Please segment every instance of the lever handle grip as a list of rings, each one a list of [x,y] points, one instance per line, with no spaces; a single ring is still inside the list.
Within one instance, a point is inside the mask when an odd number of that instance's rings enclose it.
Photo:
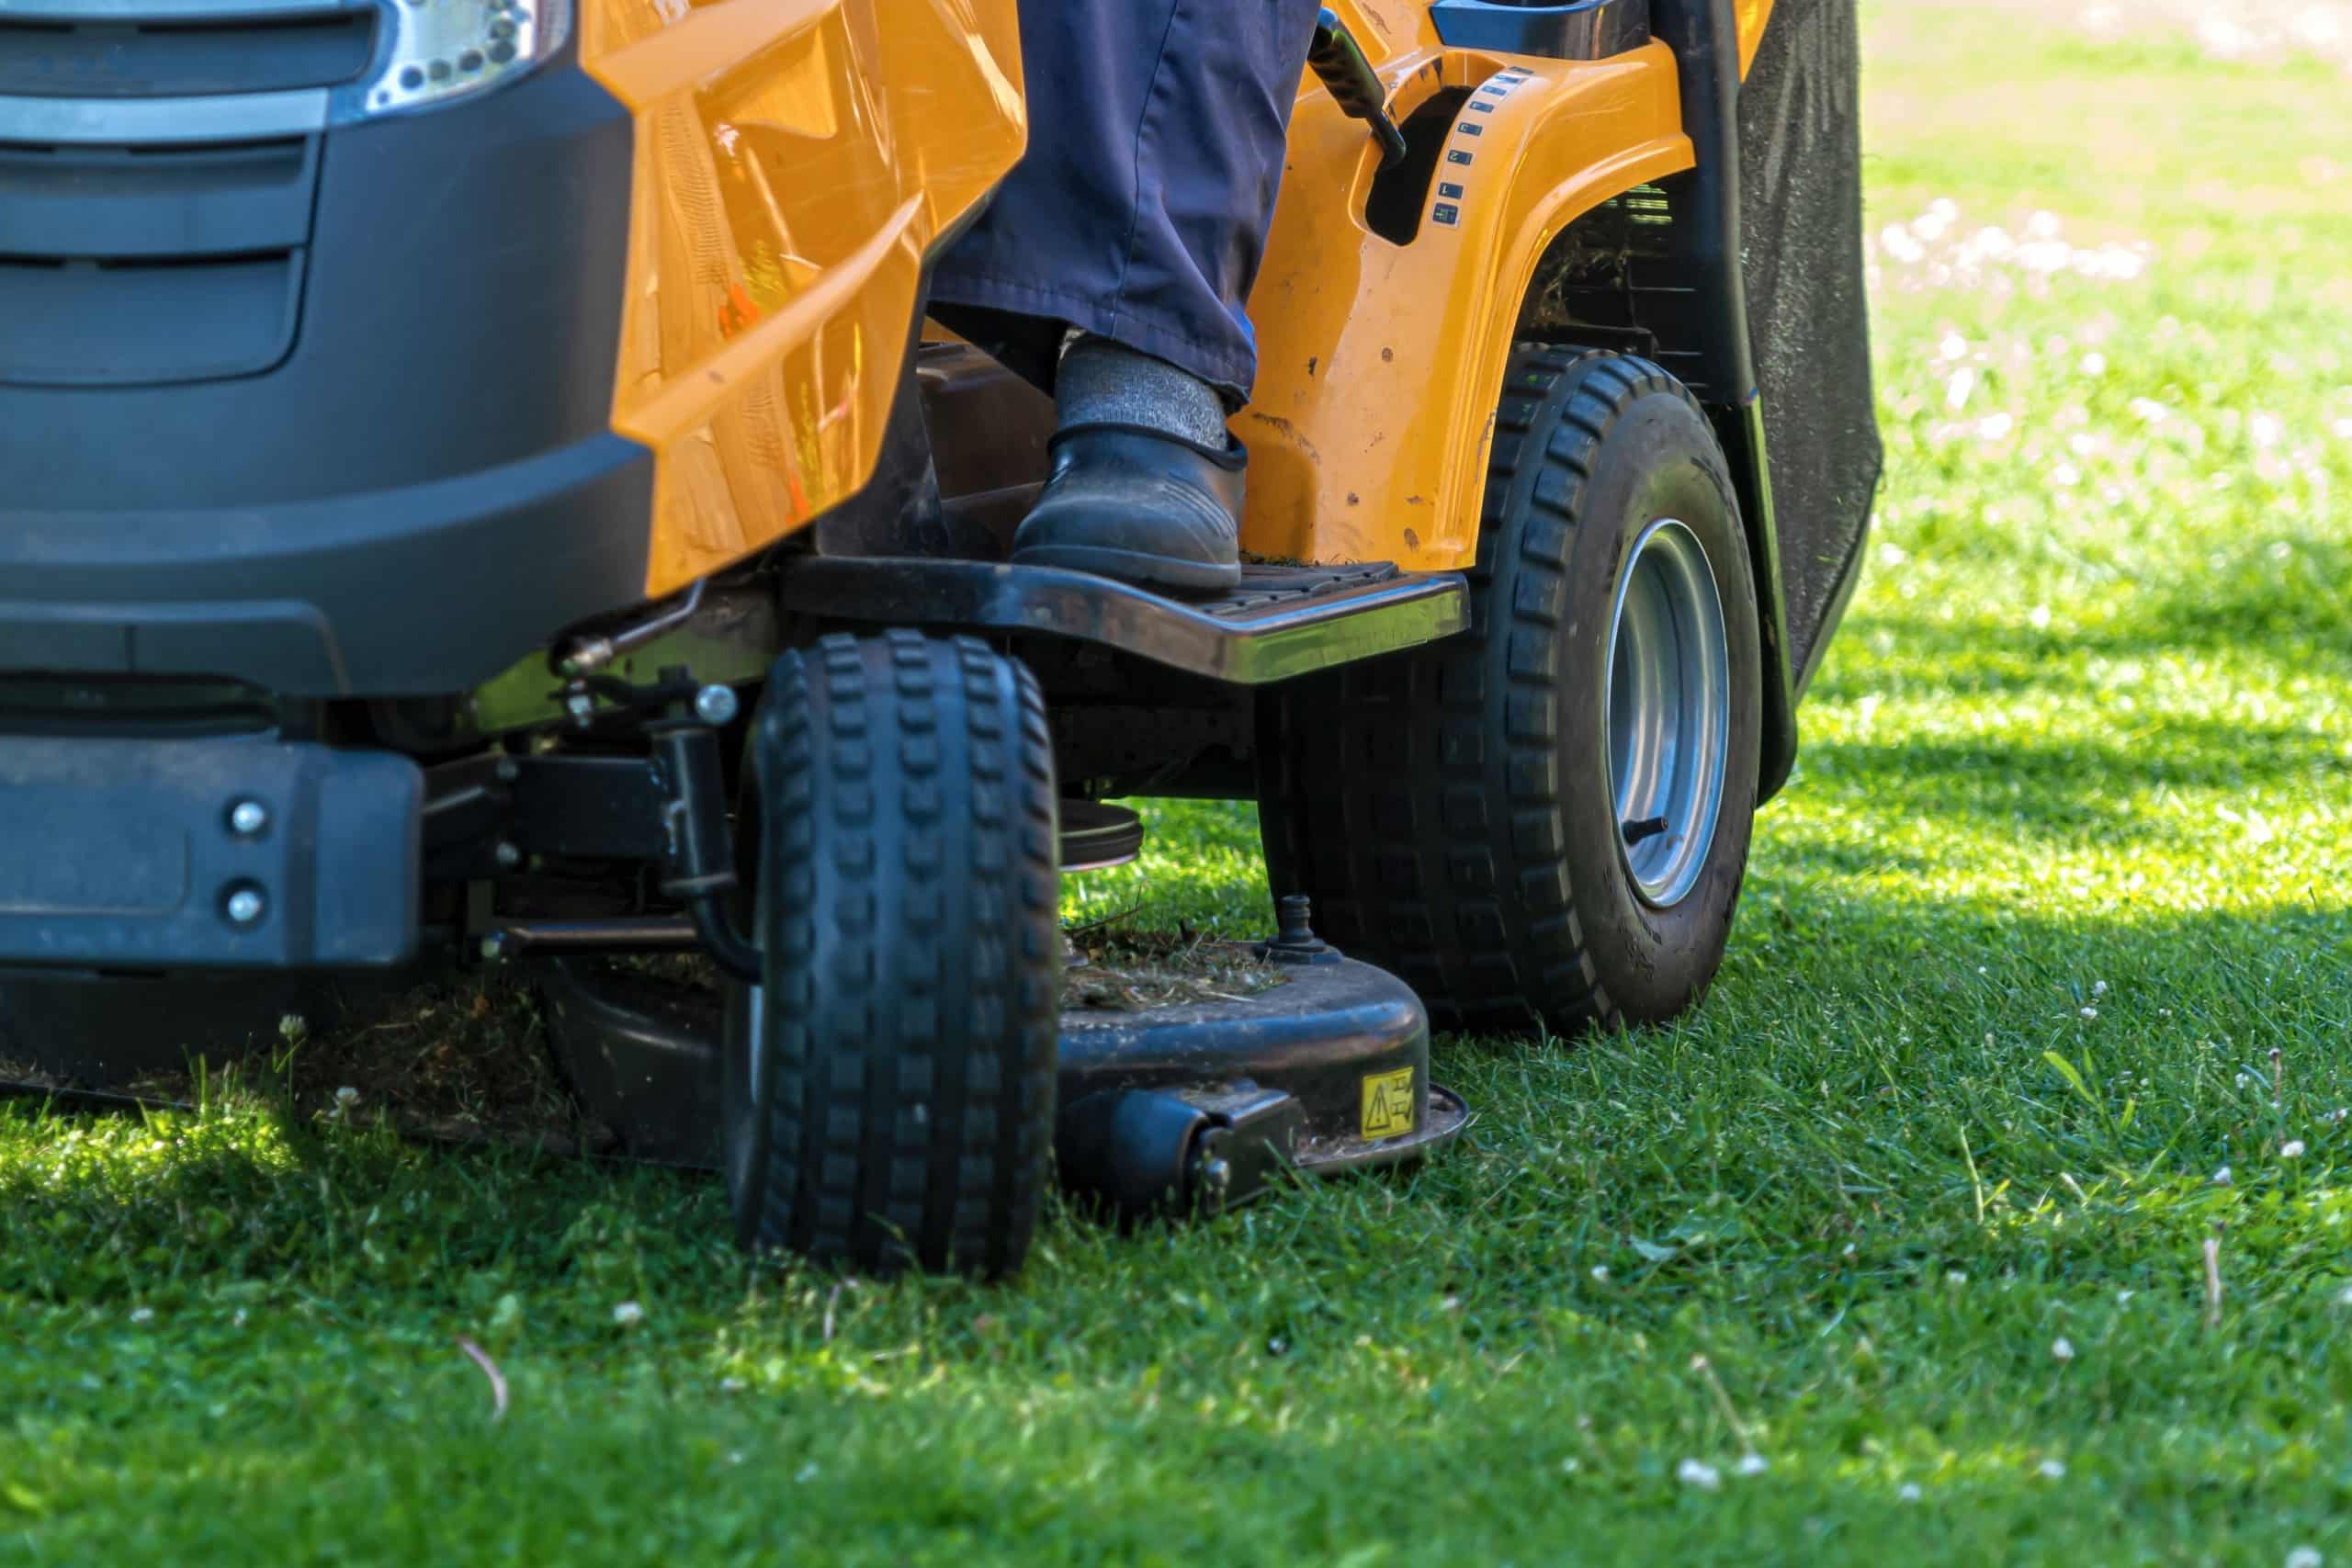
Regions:
[[[1372,135],[1382,150],[1384,166],[1394,165],[1405,157],[1408,147],[1400,130],[1386,111],[1386,92],[1357,40],[1337,14],[1327,6],[1320,11],[1308,57],[1312,70],[1346,115],[1367,122]]]

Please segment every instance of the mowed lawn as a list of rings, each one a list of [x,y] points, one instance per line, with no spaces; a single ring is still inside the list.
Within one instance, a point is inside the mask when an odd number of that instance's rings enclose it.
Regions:
[[[1440,1562],[1946,1561],[2352,1562],[2352,75],[2313,56],[2214,58],[2190,34],[2049,6],[1876,4],[1865,17],[1880,399],[1891,460],[1865,583],[1808,702],[1799,773],[1765,816],[1730,960],[1706,1007],[1679,1027],[1576,1043],[1441,1039],[1438,1070],[1479,1110],[1464,1145],[1430,1169],[1292,1192],[1223,1224],[1124,1237],[1057,1213],[1016,1284],[856,1283],[748,1266],[729,1249],[715,1181],[513,1154],[447,1154],[246,1106],[138,1123],[0,1107],[0,1562]],[[1255,829],[1243,807],[1161,811],[1146,918],[1262,921]],[[476,1340],[511,1385],[503,1420],[457,1336]]]

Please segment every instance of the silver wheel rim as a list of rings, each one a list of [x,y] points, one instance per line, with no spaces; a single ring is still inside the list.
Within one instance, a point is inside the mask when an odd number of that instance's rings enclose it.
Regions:
[[[1690,894],[1704,867],[1721,807],[1727,757],[1730,683],[1725,627],[1720,593],[1703,547],[1687,526],[1671,518],[1651,522],[1634,540],[1616,592],[1611,631],[1604,735],[1620,857],[1640,897],[1657,908],[1671,907]]]

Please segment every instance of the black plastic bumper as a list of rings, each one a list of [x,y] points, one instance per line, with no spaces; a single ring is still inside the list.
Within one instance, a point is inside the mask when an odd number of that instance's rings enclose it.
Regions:
[[[651,455],[609,431],[626,267],[633,132],[627,110],[566,57],[514,85],[450,107],[339,128],[308,140],[316,191],[304,231],[276,220],[254,243],[284,248],[293,330],[281,356],[250,374],[207,374],[124,347],[121,322],[200,314],[188,280],[218,269],[211,254],[124,265],[93,248],[128,243],[140,199],[104,167],[91,172],[86,198],[109,222],[60,211],[12,246],[53,239],[57,253],[0,268],[83,279],[94,293],[82,329],[47,320],[38,355],[0,353],[0,670],[231,676],[294,695],[392,695],[461,691],[486,680],[566,625],[642,599],[650,531]],[[89,369],[81,385],[60,382],[56,365]]]
[[[159,740],[15,737],[0,753],[0,964],[116,969],[359,967],[399,964],[413,953],[418,936],[422,772],[406,757],[250,738]]]
[[[216,511],[74,513],[0,510],[0,669],[102,674],[196,674],[240,679],[266,690],[299,696],[426,694],[465,689],[509,666],[562,626],[641,599],[650,459],[620,438],[604,436],[503,468],[392,491]]]

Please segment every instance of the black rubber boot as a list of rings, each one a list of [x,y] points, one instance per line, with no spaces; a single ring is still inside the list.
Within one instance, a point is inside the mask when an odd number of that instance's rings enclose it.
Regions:
[[[1238,536],[1244,489],[1247,451],[1228,436],[1223,451],[1136,424],[1091,423],[1066,427],[1051,437],[1052,468],[1038,500],[1017,531],[1012,555],[1014,562],[1081,570],[1159,589],[1196,593],[1229,590],[1239,583]]]

